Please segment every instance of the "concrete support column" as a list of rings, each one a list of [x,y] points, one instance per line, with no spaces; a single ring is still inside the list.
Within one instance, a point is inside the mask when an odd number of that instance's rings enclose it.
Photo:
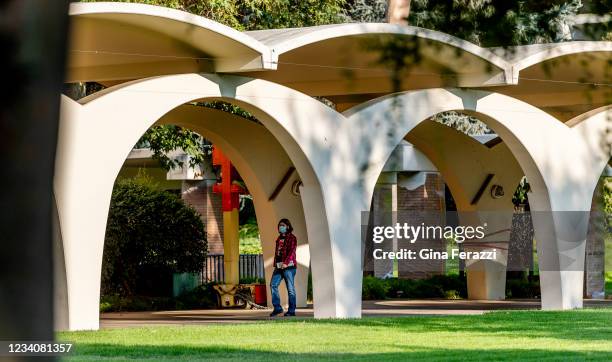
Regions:
[[[470,218],[478,219],[473,226],[485,226],[486,237],[473,243],[466,242],[464,246],[464,251],[485,252],[490,252],[495,254],[495,260],[469,260],[465,263],[467,278],[468,298],[478,300],[505,300],[508,245],[513,214],[511,210],[506,212],[500,211],[487,212],[478,211],[474,212],[470,212]],[[461,225],[470,225],[470,222],[464,220]],[[462,219],[460,212],[460,219]]]
[[[572,211],[540,212],[536,211],[531,213],[534,221],[535,237],[537,241],[537,249],[541,289],[542,309],[564,309],[581,308],[583,304],[583,285],[586,238],[589,222],[589,213],[585,211]]]
[[[62,97],[54,185],[63,250],[60,249],[55,261],[65,267],[65,287],[67,300],[61,304],[66,310],[58,312],[63,314],[63,319],[57,328],[72,330],[94,330],[99,328],[99,303],[102,261],[106,223],[114,181],[114,177],[102,177],[99,173],[99,149],[89,143],[96,130],[85,128],[85,118],[82,113],[80,105],[66,97]],[[88,182],[83,179],[86,174]]]
[[[315,318],[356,318],[361,317],[362,270],[362,254],[360,245],[361,235],[361,212],[365,209],[361,198],[363,194],[358,185],[347,186],[343,187],[342,183],[324,182],[320,186],[305,184],[301,189],[301,193],[309,238],[313,281],[313,294],[315,306]],[[315,206],[323,204],[319,187],[329,192],[324,213]],[[334,193],[334,197],[329,196]]]

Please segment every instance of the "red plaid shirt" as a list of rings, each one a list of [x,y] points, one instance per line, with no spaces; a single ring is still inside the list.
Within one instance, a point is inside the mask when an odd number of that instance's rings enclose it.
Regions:
[[[294,265],[292,266],[297,266],[296,258],[297,238],[291,233],[287,233],[285,234],[280,234],[276,240],[275,253],[275,262],[281,262],[289,266]]]

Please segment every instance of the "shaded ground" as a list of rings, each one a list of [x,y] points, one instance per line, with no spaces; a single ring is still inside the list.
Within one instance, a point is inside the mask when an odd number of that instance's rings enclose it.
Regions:
[[[540,308],[539,300],[474,301],[469,300],[386,300],[382,301],[363,301],[363,317],[415,316],[420,315],[475,315],[497,310],[536,310]],[[144,312],[101,313],[101,328],[135,327],[157,325],[191,325],[215,323],[239,323],[269,320],[270,310],[221,309],[223,310],[195,310]],[[612,307],[612,300],[601,301],[595,300],[585,300],[585,307]],[[301,318],[313,318],[313,308],[306,308],[297,310],[297,315]]]
[[[393,318],[370,317],[357,320],[316,320],[309,318],[267,320],[248,323],[226,323],[180,326],[156,326],[141,328],[124,328],[87,332],[65,332],[58,335],[58,340],[74,342],[74,353],[70,360],[167,360],[186,361],[207,359],[230,361],[326,360],[395,361],[418,360],[484,360],[488,361],[519,360],[595,360],[612,361],[612,308],[602,308],[559,312],[533,311],[496,311],[479,315],[418,316]]]

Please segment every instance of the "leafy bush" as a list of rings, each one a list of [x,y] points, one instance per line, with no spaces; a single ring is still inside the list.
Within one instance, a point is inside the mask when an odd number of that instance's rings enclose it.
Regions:
[[[408,279],[388,279],[389,287],[389,291],[388,296],[394,298],[442,298],[455,299],[467,297],[467,288],[465,279],[456,275],[435,275],[429,278],[416,280]]]
[[[385,299],[389,290],[389,286],[386,280],[376,278],[371,276],[367,276],[363,278],[362,299],[366,300],[381,299]]]
[[[158,297],[136,296],[107,295],[101,297],[100,308],[100,312],[113,312],[136,311],[145,311],[168,310],[174,309],[174,300],[170,297]]]
[[[467,283],[466,278],[458,275],[435,275],[429,278],[417,280],[392,278],[388,279],[380,279],[369,276],[363,278],[363,299],[366,300],[392,298],[411,298],[415,299],[430,298],[458,299],[467,298]],[[531,280],[527,279],[508,279],[506,282],[506,296],[509,298],[540,298],[540,285],[538,279]]]
[[[119,295],[123,296],[146,295],[167,296],[171,291],[172,273],[193,272],[200,272],[206,256],[207,244],[203,223],[195,210],[184,204],[180,198],[168,192],[161,191],[141,180],[120,180],[115,186],[112,197],[106,233],[102,273],[102,295]]]
[[[524,279],[508,279],[506,282],[506,298],[540,298],[540,286],[539,279],[532,280]]]
[[[213,289],[214,283],[208,283],[199,286],[178,296],[175,301],[175,309],[203,309],[216,308],[218,303],[217,298],[218,293]]]
[[[453,300],[462,299],[462,297],[458,291],[454,290],[448,290],[444,292],[444,298],[446,299]]]
[[[417,280],[392,278],[388,279],[380,279],[370,276],[364,277],[363,284],[363,299],[408,298],[435,298],[458,299],[467,297],[467,288],[465,279],[456,275],[436,275],[429,278]]]
[[[217,293],[213,287],[212,283],[201,285],[190,291],[184,293],[175,298],[167,297],[133,296],[110,295],[102,296],[100,303],[100,312],[150,311],[167,310],[206,309],[217,308]]]

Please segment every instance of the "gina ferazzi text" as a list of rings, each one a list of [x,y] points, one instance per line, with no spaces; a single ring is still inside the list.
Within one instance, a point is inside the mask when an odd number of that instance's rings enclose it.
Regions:
[[[375,249],[373,252],[373,257],[378,260],[382,259],[401,260],[414,260],[418,259],[425,260],[444,260],[451,259],[474,260],[497,260],[497,253],[496,249],[485,251],[462,251],[456,248],[452,249],[450,249],[450,253],[446,251],[436,251],[432,249],[426,249],[414,250],[402,249],[395,251],[384,251],[381,249]]]

